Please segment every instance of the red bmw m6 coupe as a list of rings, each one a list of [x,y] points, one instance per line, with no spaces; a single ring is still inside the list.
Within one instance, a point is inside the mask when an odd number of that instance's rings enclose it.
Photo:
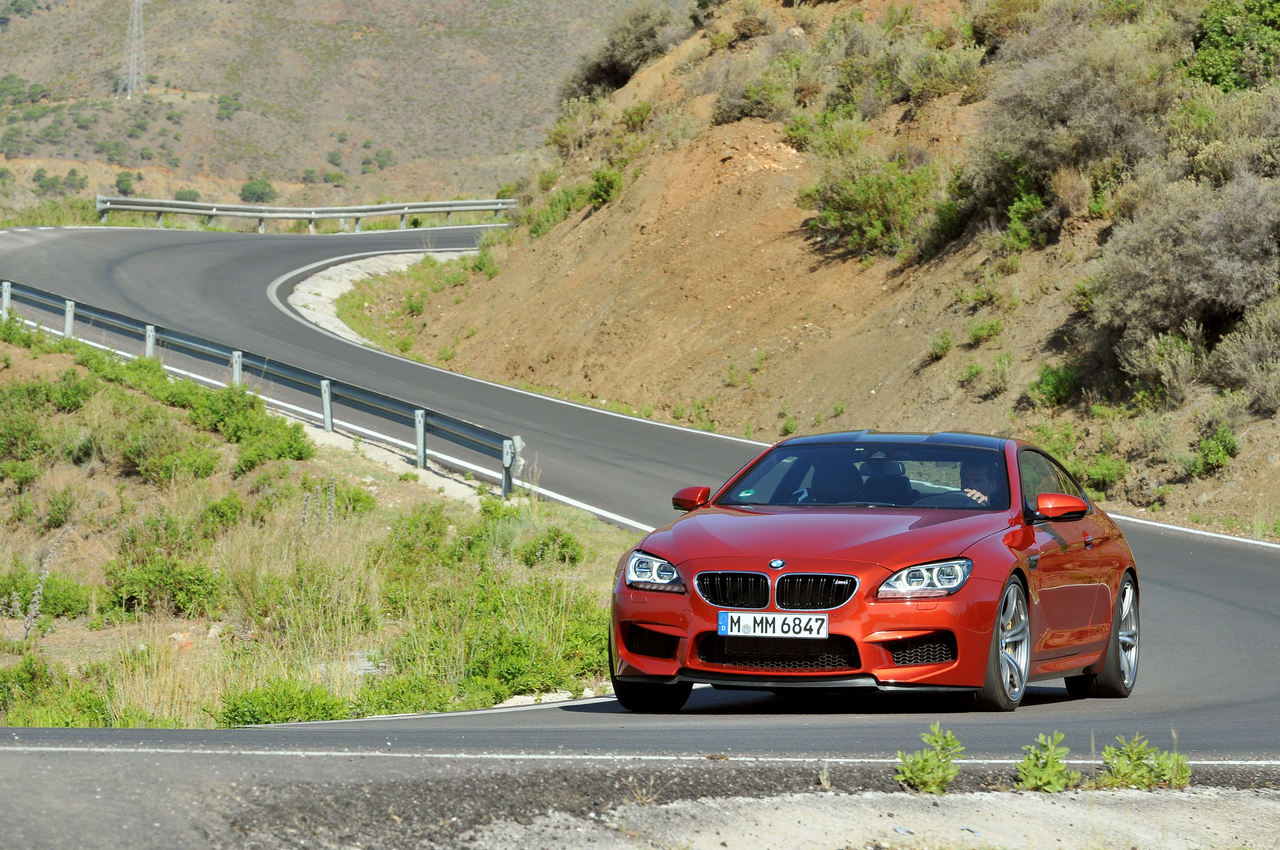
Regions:
[[[1026,441],[963,433],[897,434],[862,431],[790,438],[765,451],[714,493],[705,485],[676,492],[672,505],[686,515],[646,536],[618,565],[609,638],[612,683],[620,705],[635,712],[674,711],[684,706],[694,683],[789,692],[797,688],[971,691],[979,708],[1008,711],[1017,708],[1032,680],[1064,679],[1071,696],[1127,697],[1136,682],[1139,647],[1138,568],[1120,529],[1058,462]]]

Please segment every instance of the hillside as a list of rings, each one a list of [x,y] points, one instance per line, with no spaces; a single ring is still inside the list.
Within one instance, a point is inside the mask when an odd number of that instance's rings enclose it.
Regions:
[[[146,94],[131,101],[113,96],[124,61],[130,3],[119,0],[54,0],[21,5],[28,15],[8,13],[8,24],[0,28],[0,113],[7,180],[0,176],[0,207],[24,206],[42,192],[32,179],[38,169],[62,178],[74,167],[84,187],[43,192],[91,197],[96,190],[114,195],[116,175],[123,170],[144,175],[136,193],[170,198],[179,188],[194,188],[208,199],[233,200],[241,183],[252,177],[271,179],[289,202],[312,203],[492,194],[500,183],[523,173],[537,157],[558,105],[556,81],[566,78],[583,52],[596,48],[625,0],[493,0],[484,3],[327,0],[299,3],[288,0],[148,0],[144,14]]]
[[[444,280],[419,273],[367,282],[344,301],[350,324],[387,346],[446,368],[654,418],[770,441],[790,433],[852,428],[973,430],[1029,437],[1048,445],[1117,509],[1253,536],[1280,538],[1280,423],[1261,399],[1277,380],[1274,372],[1251,389],[1230,390],[1203,344],[1196,369],[1137,378],[1117,362],[1143,345],[1102,331],[1082,294],[1115,262],[1107,247],[1128,223],[1124,189],[1090,199],[1086,176],[1083,201],[1048,197],[1058,219],[1052,230],[1010,249],[1011,216],[1002,210],[982,214],[936,250],[844,250],[807,225],[817,214],[801,195],[823,180],[832,162],[796,143],[796,117],[816,113],[794,103],[772,115],[726,120],[716,113],[733,91],[768,82],[771,57],[813,54],[851,4],[765,4],[748,16],[735,4],[720,5],[706,28],[640,72],[588,117],[566,113],[551,138],[561,142],[562,161],[526,183],[526,226],[507,244],[490,249],[499,273]],[[992,121],[992,91],[1011,70],[991,67],[983,80],[930,98],[891,100],[856,123],[860,156],[931,164],[952,177],[963,174]],[[957,6],[926,3],[909,26],[928,32],[930,21],[956,21]],[[891,31],[894,11],[864,6],[865,26]],[[758,38],[734,38],[744,16],[767,21]],[[1191,351],[1175,323],[1161,350]],[[839,85],[809,69],[829,98]],[[1275,239],[1270,237],[1270,287],[1275,298]],[[590,202],[604,181],[614,193]]]

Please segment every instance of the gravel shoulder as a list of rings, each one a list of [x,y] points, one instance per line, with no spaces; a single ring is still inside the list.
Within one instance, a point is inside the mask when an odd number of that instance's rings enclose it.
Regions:
[[[770,847],[807,848],[1028,848],[1032,850],[1070,850],[1074,848],[1207,848],[1276,847],[1280,810],[1280,792],[1208,788],[1177,792],[1077,792],[1051,795],[1034,793],[990,792],[951,794],[935,797],[880,792],[795,794],[764,798],[742,797],[689,801],[664,805],[626,804],[595,818],[550,813],[527,824],[506,822],[475,831],[473,846],[540,848],[567,847],[670,848]]]

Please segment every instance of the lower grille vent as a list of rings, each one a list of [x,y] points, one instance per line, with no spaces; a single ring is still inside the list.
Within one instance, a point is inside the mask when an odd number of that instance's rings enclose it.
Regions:
[[[885,648],[892,654],[895,665],[902,666],[955,662],[957,655],[957,646],[955,638],[951,633],[940,633],[884,643]]]
[[[794,638],[766,638],[716,635],[708,633],[702,636],[698,648],[698,657],[705,663],[751,671],[774,672],[841,672],[859,669],[860,664],[856,647],[849,637],[838,635],[819,640]]]
[[[628,651],[634,654],[657,658],[669,659],[674,658],[677,651],[679,638],[636,625],[631,625],[627,631],[625,645]]]

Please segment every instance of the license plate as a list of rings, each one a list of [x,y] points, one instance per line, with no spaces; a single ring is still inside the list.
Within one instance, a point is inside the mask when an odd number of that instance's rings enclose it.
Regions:
[[[822,639],[828,637],[828,615],[799,615],[776,613],[752,613],[719,611],[717,634],[723,636],[781,637]]]

